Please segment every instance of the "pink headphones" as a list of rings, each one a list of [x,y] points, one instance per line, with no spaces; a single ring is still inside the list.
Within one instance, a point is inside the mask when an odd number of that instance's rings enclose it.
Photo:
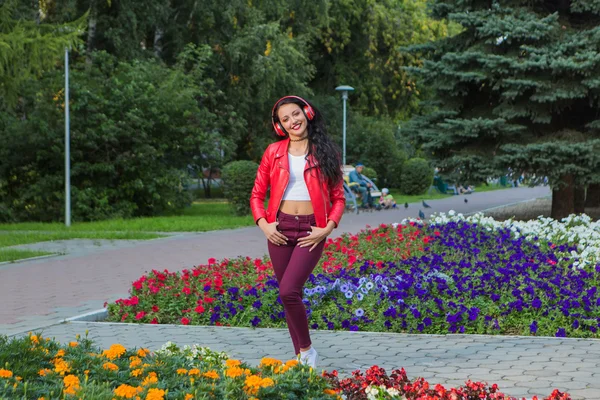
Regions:
[[[275,104],[272,110],[272,123],[275,131],[277,135],[282,136],[286,136],[287,134],[280,122],[275,122],[275,112],[277,107],[280,102],[286,99],[291,98],[299,100],[305,104],[302,108],[304,113],[306,117],[309,121],[315,117],[315,113],[313,109],[307,101],[300,97],[296,96],[286,96],[279,99]]]

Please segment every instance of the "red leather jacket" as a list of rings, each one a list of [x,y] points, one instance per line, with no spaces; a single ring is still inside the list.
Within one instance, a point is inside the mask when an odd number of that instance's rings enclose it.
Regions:
[[[288,154],[289,138],[269,145],[264,154],[259,167],[250,199],[250,203],[255,223],[261,218],[266,218],[268,223],[274,223],[290,176]],[[317,227],[324,228],[330,219],[338,226],[345,208],[345,198],[342,180],[336,185],[329,185],[318,167],[318,162],[310,155],[304,171],[304,176],[313,208]],[[266,211],[264,207],[264,202],[268,187],[270,187],[270,199]]]

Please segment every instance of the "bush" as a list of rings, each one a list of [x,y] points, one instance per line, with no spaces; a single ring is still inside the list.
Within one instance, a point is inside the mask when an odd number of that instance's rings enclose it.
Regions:
[[[423,194],[432,184],[434,172],[428,161],[421,158],[412,158],[404,163],[402,170],[401,180],[400,184],[401,192],[408,195],[416,195]]]
[[[367,167],[365,166],[362,172],[362,174],[370,179],[375,182],[377,181],[377,172],[372,168]]]
[[[251,193],[254,183],[258,167],[258,164],[251,161],[233,161],[225,166],[222,172],[223,188],[225,196],[232,206],[234,214],[241,216],[250,214],[251,211],[249,202]]]

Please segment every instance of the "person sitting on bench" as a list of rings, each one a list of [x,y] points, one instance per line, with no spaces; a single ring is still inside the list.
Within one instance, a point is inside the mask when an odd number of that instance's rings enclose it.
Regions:
[[[362,203],[361,207],[366,208],[374,208],[373,200],[370,194],[371,184],[364,179],[362,173],[365,165],[359,162],[356,165],[354,170],[349,173],[349,179],[351,183],[358,183],[359,185],[355,187],[355,191],[356,189],[362,197]]]

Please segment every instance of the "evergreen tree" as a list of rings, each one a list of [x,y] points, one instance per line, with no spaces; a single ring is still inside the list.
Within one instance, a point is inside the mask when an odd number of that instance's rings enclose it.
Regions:
[[[491,175],[504,175],[510,167],[514,173],[529,172],[539,177],[547,176],[553,189],[552,217],[561,218],[575,211],[575,199],[579,198],[583,187],[600,180],[600,114],[598,107],[600,96],[600,2],[592,0],[540,0],[484,1],[444,0],[433,3],[433,15],[437,18],[447,18],[462,25],[464,29],[459,35],[412,50],[427,53],[430,58],[421,68],[408,68],[434,87],[437,95],[429,114],[413,119],[407,128],[425,151],[429,152],[445,174],[459,173],[463,180],[481,180]]]

